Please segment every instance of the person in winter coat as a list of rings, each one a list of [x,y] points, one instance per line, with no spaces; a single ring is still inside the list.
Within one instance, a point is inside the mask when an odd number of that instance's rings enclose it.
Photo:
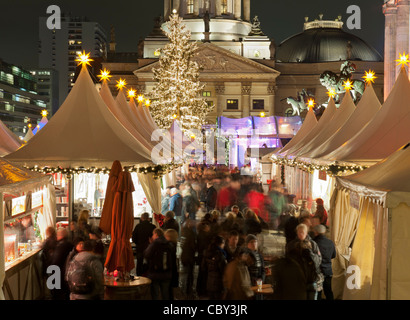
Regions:
[[[326,231],[326,227],[320,223],[319,225],[315,226],[314,229],[315,236],[313,240],[317,243],[322,257],[322,261],[320,267],[322,274],[324,275],[323,290],[326,300],[334,300],[331,283],[333,274],[331,260],[336,257],[336,251],[335,246],[332,240],[328,239],[325,235]],[[318,299],[321,299],[321,290],[318,294]]]
[[[104,283],[103,266],[99,257],[92,252],[94,248],[91,240],[86,240],[84,243],[83,250],[74,256],[67,269],[66,278],[70,288],[70,300],[104,300]],[[91,285],[89,291],[79,292],[76,288],[78,283],[72,280],[73,271],[81,269],[86,273],[87,268],[90,272],[87,278],[90,279]]]
[[[194,221],[187,219],[183,225],[181,232],[181,254],[180,258],[181,266],[181,287],[182,291],[188,299],[193,299],[194,269],[195,265],[196,243],[196,233],[194,230]]]
[[[175,215],[175,218],[180,226],[181,223],[182,217],[182,212],[183,200],[181,195],[178,191],[177,188],[172,188],[170,192],[169,209],[167,210],[172,211],[173,211]]]
[[[251,288],[251,281],[249,272],[248,265],[252,263],[250,255],[243,249],[238,252],[238,253],[233,260],[228,263],[225,269],[223,280],[225,291],[223,299],[226,300],[251,300],[254,294]]]
[[[175,219],[174,217],[175,215],[173,211],[167,211],[165,214],[164,220],[164,224],[162,225],[162,229],[165,230],[169,229],[173,229],[179,233],[180,229],[180,227],[178,223]]]
[[[265,272],[264,259],[262,255],[258,250],[258,241],[256,236],[252,234],[248,234],[245,241],[245,251],[250,255],[252,262],[248,266],[249,273],[251,278],[251,284],[256,286],[258,278],[265,282],[265,277],[266,273]]]
[[[286,256],[298,262],[304,273],[306,278],[306,292],[308,300],[316,300],[318,291],[321,291],[321,287],[323,282],[323,276],[320,269],[322,258],[318,245],[311,238],[308,234],[308,227],[302,223],[296,227],[297,237],[286,245]]]
[[[206,263],[204,263],[204,254],[207,248],[211,242],[213,237],[211,233],[210,222],[206,221],[201,221],[197,226],[197,244],[196,242],[197,259],[196,263],[199,267],[198,272],[196,289],[198,296],[205,296],[206,292],[207,272]]]
[[[223,248],[224,248],[225,242],[224,238],[220,236],[216,236],[206,251],[204,255],[204,261],[207,267],[207,294],[211,300],[221,300],[224,294],[223,276],[227,262],[226,257],[226,253]]]
[[[196,196],[192,195],[195,191],[189,188],[185,188],[182,193],[183,197],[183,205],[182,209],[183,217],[181,223],[181,224],[185,222],[188,219],[195,221],[196,217],[196,212],[198,211],[200,204]]]
[[[149,243],[151,236],[152,238],[153,230],[157,227],[149,221],[149,213],[145,212],[141,214],[140,221],[135,227],[132,234],[132,240],[136,247],[136,261],[137,259],[136,274],[141,277],[145,272],[144,267],[144,252],[148,246],[150,242]]]

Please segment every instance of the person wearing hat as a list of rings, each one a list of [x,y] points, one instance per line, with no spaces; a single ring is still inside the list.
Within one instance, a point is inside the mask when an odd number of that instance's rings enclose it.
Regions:
[[[334,299],[331,285],[333,273],[331,260],[336,257],[336,251],[335,246],[332,240],[328,239],[325,234],[327,230],[325,226],[321,224],[314,226],[315,236],[313,240],[318,244],[319,249],[322,256],[322,261],[320,265],[321,272],[324,276],[323,289],[326,300],[332,300]],[[321,299],[321,293],[323,292],[318,292],[318,299]]]
[[[252,234],[248,234],[245,240],[246,252],[251,256],[252,260],[250,264],[248,264],[248,268],[251,279],[252,285],[256,285],[258,279],[262,279],[262,281],[265,281],[265,272],[264,259],[262,255],[258,250],[258,240],[256,236]]]

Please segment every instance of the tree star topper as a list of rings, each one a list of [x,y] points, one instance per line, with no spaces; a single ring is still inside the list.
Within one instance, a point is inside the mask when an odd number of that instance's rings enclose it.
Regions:
[[[408,53],[407,56],[404,51],[403,54],[399,54],[399,59],[395,60],[395,61],[399,63],[396,65],[402,65],[402,68],[404,68],[405,64],[407,67],[409,62],[410,62]]]
[[[101,74],[97,76],[100,77],[100,81],[107,80],[105,81],[109,81],[109,78],[113,77],[110,75],[110,71],[104,68],[104,70],[101,70]]]
[[[79,62],[78,65],[80,65],[81,64],[82,66],[86,65],[90,65],[91,67],[90,61],[93,61],[93,59],[89,58],[90,54],[91,53],[87,53],[87,55],[84,50],[83,53],[79,55],[77,59],[75,61]]]

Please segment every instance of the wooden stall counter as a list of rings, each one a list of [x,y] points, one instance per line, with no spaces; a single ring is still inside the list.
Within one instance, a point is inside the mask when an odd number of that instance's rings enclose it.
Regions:
[[[104,279],[105,291],[105,300],[151,300],[150,289],[151,279],[144,277],[136,277],[132,280],[116,280],[112,277],[107,277]]]

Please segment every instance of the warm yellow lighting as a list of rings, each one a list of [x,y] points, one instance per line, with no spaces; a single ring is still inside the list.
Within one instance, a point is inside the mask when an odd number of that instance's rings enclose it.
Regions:
[[[118,90],[120,90],[124,88],[127,84],[125,80],[121,79],[119,80],[117,80],[117,84],[116,86]]]
[[[78,65],[80,65],[80,64],[84,66],[85,65],[90,65],[91,67],[90,61],[93,61],[93,59],[89,58],[90,53],[88,53],[86,54],[84,50],[83,53],[79,55],[77,59],[75,61],[79,62]]]
[[[144,96],[142,95],[138,95],[137,99],[140,104],[144,99]]]
[[[335,89],[332,88],[331,87],[327,93],[329,97],[334,98],[336,96],[336,92]]]
[[[346,91],[348,91],[352,89],[352,83],[349,79],[345,81],[343,85]]]
[[[151,102],[149,99],[146,99],[145,104],[145,106],[149,107]]]
[[[132,89],[129,89],[127,93],[128,97],[131,98],[135,98],[136,94],[136,90]]]
[[[48,113],[48,111],[46,110],[42,110],[41,113],[42,117],[47,117]]]
[[[196,138],[195,134],[191,134],[190,138],[191,136],[191,139],[195,139]]]
[[[378,77],[375,77],[375,72],[371,70],[367,71],[369,72],[365,72],[365,76],[362,77],[365,79],[365,80],[367,84],[374,83],[374,80]]]
[[[307,107],[309,108],[313,108],[315,104],[315,103],[314,99],[309,99],[307,103]]]
[[[32,126],[32,124],[28,124],[28,128],[31,128]]]
[[[396,65],[402,65],[403,68],[406,64],[407,67],[409,62],[410,62],[408,53],[407,56],[404,51],[403,54],[399,54],[399,59],[395,60],[395,61],[399,63]]]
[[[101,74],[97,76],[100,77],[100,81],[106,80],[109,81],[109,78],[113,77],[110,75],[110,71],[109,71],[105,69],[103,70],[101,70]]]
[[[173,119],[175,119],[177,118],[177,114],[173,114],[172,118],[173,116]]]
[[[260,112],[260,117],[265,117],[265,112]]]

